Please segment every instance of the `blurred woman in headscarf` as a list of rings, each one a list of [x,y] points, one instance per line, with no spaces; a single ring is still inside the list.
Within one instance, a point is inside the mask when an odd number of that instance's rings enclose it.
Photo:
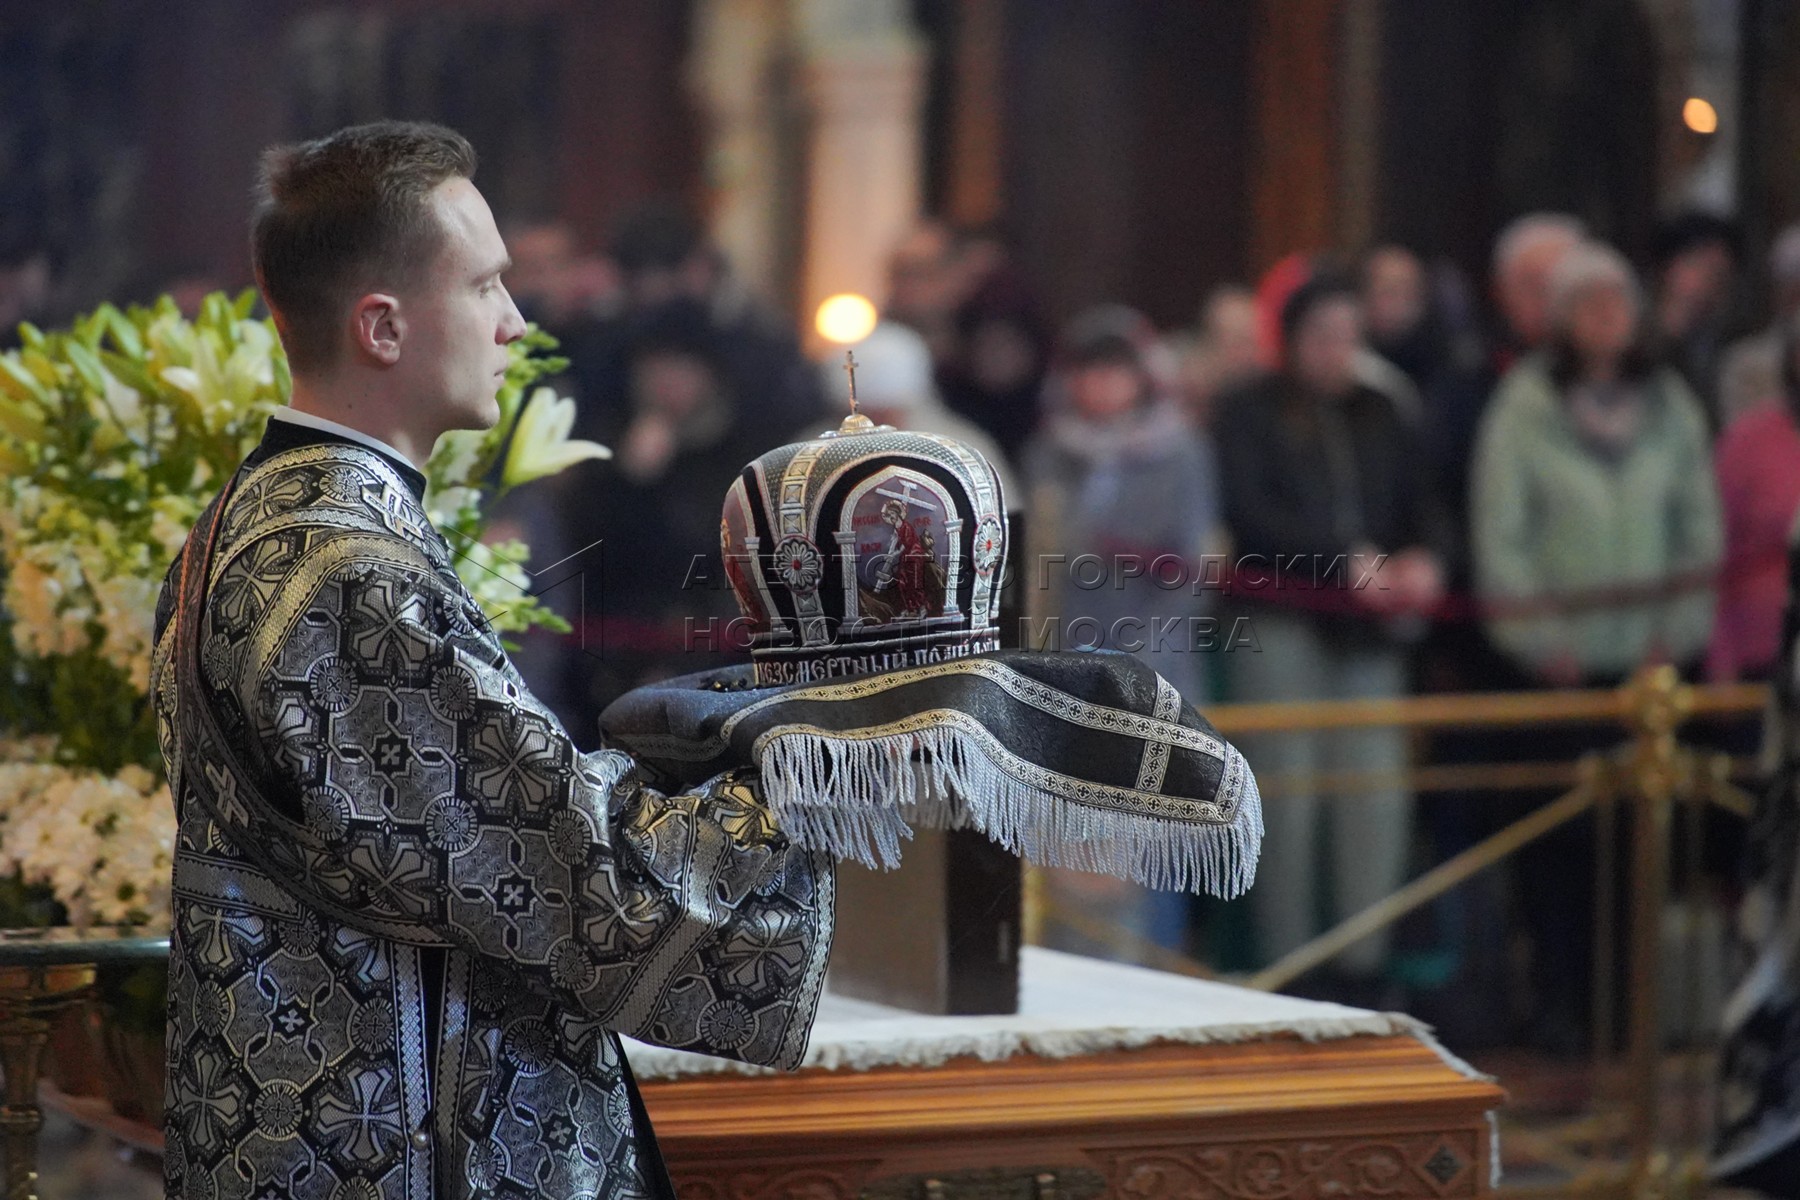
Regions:
[[[1194,588],[1219,527],[1218,477],[1211,443],[1185,420],[1173,384],[1176,364],[1146,318],[1127,307],[1110,305],[1085,312],[1066,327],[1044,394],[1044,418],[1022,456],[1027,499],[1025,541],[1031,552],[1023,564],[1030,646],[1133,652],[1174,685],[1191,704],[1207,698],[1206,650],[1216,633]],[[1060,905],[1112,923],[1133,937],[1180,949],[1187,935],[1188,898],[1074,872],[1048,871],[1043,875],[1053,914]],[[1099,947],[1118,954],[1122,946]]]
[[[1212,445],[1185,421],[1173,388],[1174,362],[1146,318],[1125,306],[1109,305],[1081,314],[1064,332],[1056,365],[1046,383],[1044,420],[1024,453],[1032,557],[1033,616],[1056,618],[1064,644],[1135,652],[1179,689],[1191,703],[1205,701],[1205,668],[1188,618],[1200,613],[1193,586],[1219,525],[1218,475]]]

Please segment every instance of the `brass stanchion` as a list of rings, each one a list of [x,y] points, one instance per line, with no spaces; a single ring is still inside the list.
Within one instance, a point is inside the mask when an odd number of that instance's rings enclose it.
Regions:
[[[1356,914],[1242,981],[1245,987],[1266,991],[1277,991],[1359,941],[1470,878],[1539,837],[1580,816],[1592,806],[1595,797],[1590,785],[1584,781],[1562,796],[1432,869],[1396,892]]]
[[[1662,666],[1640,673],[1625,687],[1625,709],[1633,737],[1627,764],[1628,802],[1632,805],[1630,942],[1627,1077],[1630,1093],[1627,1099],[1630,1192],[1637,1197],[1665,1196],[1672,1167],[1661,1147],[1659,1120],[1661,1094],[1660,1011],[1661,921],[1667,897],[1672,809],[1680,774],[1674,731],[1686,715],[1691,700],[1673,667]]]
[[[1208,716],[1224,735],[1391,726],[1410,730],[1624,724],[1628,735],[1622,747],[1569,763],[1438,764],[1393,771],[1342,770],[1295,777],[1265,774],[1265,799],[1279,805],[1286,787],[1312,794],[1345,794],[1393,784],[1417,791],[1499,791],[1574,786],[1556,798],[1238,983],[1274,991],[1592,808],[1597,815],[1594,1075],[1606,1092],[1595,1115],[1580,1126],[1590,1165],[1565,1182],[1504,1189],[1509,1196],[1684,1197],[1704,1195],[1704,1163],[1691,1144],[1702,1100],[1696,1061],[1688,1063],[1680,1114],[1664,1129],[1665,1088],[1660,1002],[1664,913],[1672,887],[1675,805],[1683,798],[1688,847],[1683,882],[1697,884],[1703,813],[1714,808],[1748,819],[1756,801],[1734,782],[1756,774],[1749,762],[1695,752],[1676,743],[1675,730],[1690,717],[1754,715],[1768,707],[1768,689],[1762,685],[1683,686],[1672,668],[1647,669],[1618,689],[1410,697],[1402,699],[1231,704],[1208,708]],[[1204,976],[1207,972],[1171,951],[1145,957],[1165,969]],[[1620,952],[1628,955],[1625,1005],[1616,1002]],[[1631,822],[1628,838],[1612,836],[1620,820]],[[1684,1004],[1691,1015],[1696,1006],[1689,977]],[[1615,895],[1622,878],[1630,897],[1620,906]],[[1691,943],[1695,918],[1683,922]]]
[[[0,1105],[0,1135],[4,1142],[4,1200],[37,1200],[37,1137],[44,1121],[36,1098],[43,1056],[49,1038],[50,1017],[89,998],[100,966],[166,961],[170,939],[138,929],[77,929],[61,927],[0,930],[0,1067],[4,1072],[4,1103]]]
[[[1606,1094],[1616,1077],[1615,1065],[1619,1051],[1616,986],[1617,973],[1615,920],[1620,899],[1618,832],[1621,786],[1617,765],[1612,755],[1594,752],[1580,760],[1595,787],[1595,858],[1593,930],[1591,1030],[1592,1097],[1603,1104],[1617,1099]],[[1598,1156],[1615,1157],[1620,1149],[1618,1126],[1602,1122],[1594,1144]]]
[[[43,1121],[36,1097],[42,1058],[50,1034],[50,1016],[87,998],[97,975],[94,966],[85,963],[28,967],[0,967],[0,1069],[4,1069],[4,1104],[0,1104],[0,1129],[5,1141],[5,1200],[37,1200],[36,1140]]]

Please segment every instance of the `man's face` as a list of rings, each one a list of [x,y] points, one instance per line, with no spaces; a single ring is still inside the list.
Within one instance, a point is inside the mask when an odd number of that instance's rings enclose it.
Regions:
[[[1126,362],[1103,359],[1083,366],[1071,373],[1068,383],[1070,395],[1076,412],[1087,420],[1099,423],[1106,423],[1125,417],[1137,409],[1146,390],[1144,377],[1136,367]]]
[[[1729,246],[1722,241],[1709,241],[1694,247],[1675,257],[1666,267],[1663,278],[1664,293],[1679,300],[1683,309],[1700,317],[1709,315],[1724,306],[1729,296],[1734,266]]]
[[[888,310],[902,320],[927,319],[946,315],[951,307],[951,296],[955,288],[953,250],[948,232],[935,223],[927,223],[912,232],[893,253],[890,263]]]
[[[674,423],[694,417],[717,390],[717,383],[707,363],[697,355],[675,350],[660,350],[638,360],[633,369],[633,400],[641,413],[660,415]]]
[[[1293,332],[1292,363],[1295,375],[1310,388],[1324,395],[1335,396],[1347,392],[1354,385],[1356,356],[1362,345],[1362,321],[1359,303],[1354,299],[1347,296],[1325,299],[1313,306]]]
[[[1420,261],[1408,251],[1395,247],[1386,247],[1372,254],[1366,268],[1363,294],[1368,334],[1379,341],[1396,341],[1410,334],[1424,317],[1426,304],[1426,281]]]
[[[401,314],[406,325],[400,366],[405,372],[408,402],[430,409],[444,429],[490,429],[500,416],[496,398],[509,358],[507,346],[525,333],[525,324],[500,277],[510,264],[505,246],[488,205],[470,180],[458,177],[440,183],[429,199],[441,226],[441,242],[433,262],[422,268],[416,281],[401,295]]]
[[[1533,348],[1541,344],[1549,334],[1550,278],[1561,258],[1577,244],[1578,239],[1564,232],[1547,230],[1518,250],[1512,260],[1505,265],[1496,281],[1499,304],[1513,336],[1522,347]]]
[[[1575,298],[1568,314],[1568,336],[1580,358],[1589,365],[1610,368],[1622,359],[1635,337],[1639,314],[1635,299],[1626,288],[1613,284],[1599,283],[1585,288]]]

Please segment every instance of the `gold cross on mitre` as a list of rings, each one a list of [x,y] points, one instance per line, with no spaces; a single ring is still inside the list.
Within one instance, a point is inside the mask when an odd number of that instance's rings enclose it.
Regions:
[[[870,419],[860,413],[857,408],[856,377],[857,364],[853,351],[846,349],[844,368],[848,379],[850,412],[836,432],[840,434],[863,433],[874,431],[876,427]]]

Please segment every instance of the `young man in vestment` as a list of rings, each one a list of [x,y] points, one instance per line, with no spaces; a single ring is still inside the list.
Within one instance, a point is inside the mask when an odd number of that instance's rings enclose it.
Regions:
[[[175,867],[168,1048],[167,1186],[170,1197],[415,1200],[456,1197],[608,1198],[671,1195],[617,1035],[787,1068],[799,1064],[822,983],[834,904],[830,860],[791,845],[773,824],[752,776],[722,775],[682,795],[643,786],[633,761],[617,750],[583,754],[522,681],[452,568],[452,552],[424,514],[422,466],[441,432],[492,426],[508,350],[525,326],[502,281],[508,258],[489,208],[471,181],[476,157],[462,137],[436,126],[382,122],[269,152],[253,234],[257,276],[293,368],[293,400],[194,528],[159,601],[152,693],[180,821]]]

